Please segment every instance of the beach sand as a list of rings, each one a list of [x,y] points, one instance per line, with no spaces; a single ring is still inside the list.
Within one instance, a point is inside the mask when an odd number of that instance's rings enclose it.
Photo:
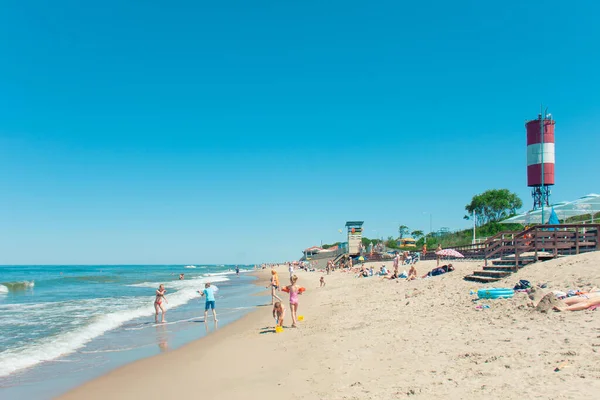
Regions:
[[[485,285],[463,281],[464,276],[479,268],[482,262],[454,262],[456,271],[437,277],[409,282],[383,280],[377,277],[359,279],[350,274],[337,272],[326,277],[327,287],[318,289],[321,273],[298,272],[299,284],[308,289],[300,299],[299,314],[306,317],[297,328],[274,334],[270,304],[209,336],[173,351],[127,365],[67,393],[61,399],[137,399],[192,398],[229,399],[368,399],[429,398],[456,399],[486,398],[503,399],[590,399],[600,393],[600,311],[562,313],[537,311],[526,294],[517,294],[514,299],[477,301],[468,293]],[[600,286],[600,256],[599,252],[529,265],[518,273],[492,286],[511,287],[520,279],[547,283],[549,291]],[[419,276],[436,265],[434,260],[417,264]],[[287,269],[280,267],[281,282],[287,279]],[[290,326],[289,309],[287,305],[285,326]],[[488,304],[490,309],[476,309],[477,304]]]

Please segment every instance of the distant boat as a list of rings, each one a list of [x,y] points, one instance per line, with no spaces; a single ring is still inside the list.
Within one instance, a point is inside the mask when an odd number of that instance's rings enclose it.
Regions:
[[[194,269],[197,267],[193,265],[187,265],[189,266],[185,266],[184,268],[190,269]]]

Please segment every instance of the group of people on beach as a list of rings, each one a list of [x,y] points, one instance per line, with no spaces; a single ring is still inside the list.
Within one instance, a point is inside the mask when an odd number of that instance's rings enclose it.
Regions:
[[[204,290],[197,292],[203,297],[205,297],[205,304],[204,321],[207,321],[209,308],[212,312],[215,323],[218,322],[215,306],[215,296],[216,288],[212,286],[210,282],[206,282]],[[161,323],[165,323],[165,318],[166,310],[163,303],[169,304],[166,295],[166,290],[163,284],[160,284],[158,289],[156,291],[154,304],[155,312],[155,323],[158,323],[158,315],[161,314]]]
[[[285,315],[285,308],[283,304],[283,300],[277,295],[277,291],[281,290],[289,293],[289,300],[292,323],[291,327],[296,328],[297,324],[298,296],[302,294],[304,290],[297,284],[298,276],[293,273],[293,269],[290,269],[290,285],[281,288],[278,274],[276,270],[272,268],[271,275],[270,285],[273,309],[272,311],[277,327],[283,327],[283,323]],[[324,284],[324,279],[322,282],[322,287]],[[279,301],[275,301],[276,298]]]

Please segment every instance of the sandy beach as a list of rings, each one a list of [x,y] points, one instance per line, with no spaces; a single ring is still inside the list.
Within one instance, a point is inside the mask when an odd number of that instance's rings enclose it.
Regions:
[[[204,338],[176,350],[124,366],[67,393],[60,399],[153,399],[166,398],[257,399],[358,399],[437,398],[568,399],[593,398],[593,393],[600,393],[600,319],[597,311],[543,313],[530,306],[531,300],[519,292],[513,299],[478,301],[469,292],[485,285],[464,281],[463,277],[480,266],[481,262],[453,262],[457,270],[441,276],[409,282],[383,280],[379,277],[357,278],[352,274],[336,272],[326,277],[326,288],[318,288],[320,273],[298,271],[299,283],[308,289],[300,298],[299,315],[306,317],[299,327],[276,334],[269,304]],[[534,283],[547,283],[548,289],[564,290],[600,286],[600,253],[590,253],[531,265],[492,286],[511,287],[521,278]],[[420,276],[435,266],[434,260],[416,265]],[[283,283],[289,274],[283,266],[278,269]],[[259,271],[260,279],[267,279],[268,271]],[[285,326],[291,325],[288,309]],[[488,309],[476,309],[482,304],[490,305]]]

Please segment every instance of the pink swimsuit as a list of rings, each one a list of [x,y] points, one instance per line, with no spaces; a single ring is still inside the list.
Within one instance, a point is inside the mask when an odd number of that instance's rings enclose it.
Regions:
[[[297,305],[298,303],[298,292],[293,291],[292,287],[291,289],[290,287],[290,293],[289,291],[290,296],[290,300],[289,298],[290,304]]]

